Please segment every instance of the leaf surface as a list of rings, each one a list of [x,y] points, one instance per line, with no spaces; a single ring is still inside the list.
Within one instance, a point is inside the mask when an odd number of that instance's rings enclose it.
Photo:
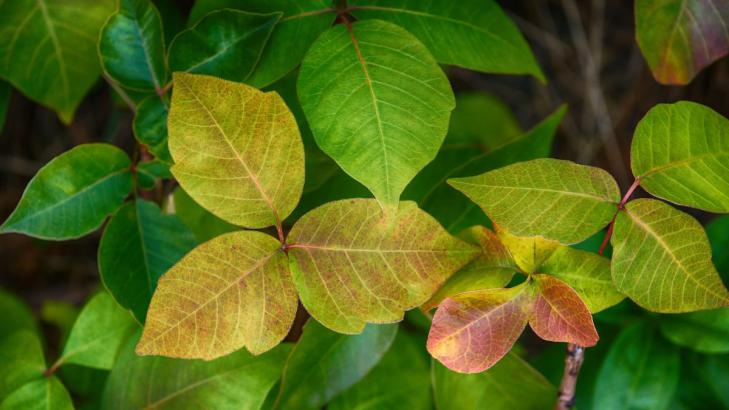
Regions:
[[[29,183],[17,207],[0,228],[0,232],[17,232],[44,239],[61,240],[80,237],[98,228],[106,217],[119,207],[132,188],[132,177],[129,169],[130,161],[127,155],[118,148],[107,144],[82,144],[60,155],[41,168]]]
[[[496,1],[465,0],[459,2],[458,7],[454,7],[447,2],[430,2],[399,0],[354,0],[349,2],[353,7],[353,15],[359,19],[380,19],[398,24],[418,37],[433,54],[439,63],[456,65],[483,72],[507,74],[530,74],[544,83],[545,79],[527,43],[516,26],[501,9]]]
[[[47,377],[43,377],[39,379],[28,383],[16,390],[4,400],[0,404],[0,410],[13,410],[17,409],[38,410],[45,410],[49,409],[58,410],[73,410],[74,408],[71,397],[67,390],[55,376]]]
[[[209,212],[192,199],[183,189],[178,187],[173,194],[175,213],[192,231],[199,242],[204,242],[219,235],[235,231],[239,228],[221,219]]]
[[[729,213],[729,139],[729,120],[706,106],[686,101],[681,101],[673,104],[660,104],[652,108],[639,123],[635,131],[631,149],[631,167],[635,176],[640,179],[640,185],[653,195],[675,203],[718,213]]]
[[[466,195],[484,210],[491,220],[515,235],[522,236],[539,236],[569,244],[580,242],[607,225],[615,214],[620,196],[619,190],[613,178],[604,170],[555,159],[536,159],[511,165],[473,177],[450,179],[449,184]]]
[[[448,80],[427,49],[412,35],[396,25],[378,20],[368,20],[334,26],[319,37],[309,50],[301,66],[298,82],[298,96],[317,143],[322,150],[336,161],[347,173],[367,187],[383,205],[395,206],[404,188],[421,169],[435,157],[445,136],[451,111],[456,103]]]
[[[538,236],[532,237],[525,237],[515,236],[499,225],[495,225],[495,230],[498,237],[509,253],[515,264],[520,269],[527,274],[531,274],[537,271],[545,260],[549,258],[555,250],[559,248],[560,244],[556,241],[548,240]]]
[[[17,331],[26,330],[36,334],[40,334],[33,312],[29,308],[22,300],[15,295],[0,288],[0,315],[3,319],[2,326],[0,326],[0,340],[1,340]]]
[[[711,261],[711,251],[704,229],[694,218],[660,201],[651,199],[638,199],[628,203],[623,211],[618,214],[612,239],[613,250],[612,276],[617,289],[648,310],[665,313],[676,313],[715,308],[729,305],[729,295]]]
[[[179,183],[191,197],[215,215],[229,222],[250,228],[261,228],[274,225],[284,219],[294,208],[300,197],[304,180],[304,153],[298,128],[293,116],[277,93],[264,93],[249,86],[212,77],[175,72],[173,77],[175,86],[169,117],[169,148],[175,162],[172,171]]]
[[[371,199],[354,199],[329,203],[310,212],[297,221],[289,234],[288,241],[291,246],[289,253],[294,280],[303,304],[312,316],[327,327],[339,332],[352,334],[361,332],[366,323],[388,323],[401,320],[405,311],[418,306],[427,301],[447,278],[477,255],[477,248],[451,236],[432,218],[411,202],[402,202],[397,210],[385,216],[376,201]]]
[[[289,331],[297,309],[296,291],[290,276],[287,258],[279,242],[269,235],[254,231],[240,231],[219,236],[195,248],[161,278],[150,305],[143,335],[137,347],[137,353],[143,355],[163,355],[168,357],[214,359],[244,347],[254,354],[260,354],[279,344]]]
[[[702,311],[676,315],[667,315],[661,319],[661,331],[665,337],[680,346],[700,352],[712,354],[729,353],[729,309],[724,308],[712,310]]]
[[[13,392],[25,384],[35,379],[41,378],[46,367],[42,346],[38,336],[34,331],[22,329],[0,339],[0,381],[0,402],[7,398]]]
[[[101,240],[98,253],[99,269],[103,283],[119,304],[133,313],[138,322],[144,323],[149,304],[160,277],[189,251],[195,247],[196,242],[191,232],[176,216],[163,214],[156,204],[137,198],[121,207],[107,225]]]
[[[729,282],[729,252],[725,252],[729,247],[729,215],[717,217],[707,224],[705,228],[712,250],[712,259],[723,280]]]
[[[138,142],[143,145],[158,159],[166,163],[171,164],[172,160],[168,147],[168,135],[167,122],[169,109],[158,96],[154,95],[142,100],[136,107],[136,111],[133,123],[133,132]]]

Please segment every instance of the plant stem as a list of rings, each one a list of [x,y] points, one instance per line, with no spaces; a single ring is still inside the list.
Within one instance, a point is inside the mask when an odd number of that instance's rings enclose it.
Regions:
[[[558,395],[558,399],[554,409],[558,410],[571,410],[575,403],[576,385],[580,369],[584,359],[584,348],[573,344],[567,344],[567,355],[565,361],[565,367]]]
[[[601,256],[603,254],[605,249],[611,238],[613,232],[615,220],[619,211],[624,209],[625,205],[640,184],[640,178],[637,178],[630,187],[626,193],[623,197],[618,205],[618,210],[613,217],[608,227],[608,229],[601,245],[598,252]]]

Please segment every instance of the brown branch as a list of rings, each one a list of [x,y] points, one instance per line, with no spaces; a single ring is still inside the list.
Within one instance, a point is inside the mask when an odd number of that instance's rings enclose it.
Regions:
[[[567,410],[572,409],[575,403],[576,387],[577,380],[584,358],[584,348],[573,344],[568,344],[564,371],[558,395],[558,399],[554,409],[559,410]]]

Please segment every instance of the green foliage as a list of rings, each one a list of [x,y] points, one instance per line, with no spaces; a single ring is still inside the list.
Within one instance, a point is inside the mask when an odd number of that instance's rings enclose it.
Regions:
[[[142,100],[136,107],[136,112],[133,123],[133,131],[138,142],[145,147],[158,159],[166,163],[172,162],[168,147],[168,137],[167,120],[169,110],[162,99],[157,96],[149,96]]]

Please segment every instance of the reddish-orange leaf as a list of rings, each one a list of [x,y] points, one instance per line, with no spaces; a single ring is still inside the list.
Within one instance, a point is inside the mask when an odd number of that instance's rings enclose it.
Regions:
[[[594,346],[598,340],[598,335],[594,325],[590,311],[575,291],[565,283],[551,276],[540,274],[533,275],[534,303],[529,322],[530,326],[538,336],[545,340],[557,342],[566,342],[584,346]]]
[[[523,284],[509,289],[490,289],[461,293],[445,300],[439,307],[435,314],[428,338],[427,346],[429,353],[451,370],[466,373],[482,372],[495,364],[509,351],[526,326],[530,315],[532,296]]]

